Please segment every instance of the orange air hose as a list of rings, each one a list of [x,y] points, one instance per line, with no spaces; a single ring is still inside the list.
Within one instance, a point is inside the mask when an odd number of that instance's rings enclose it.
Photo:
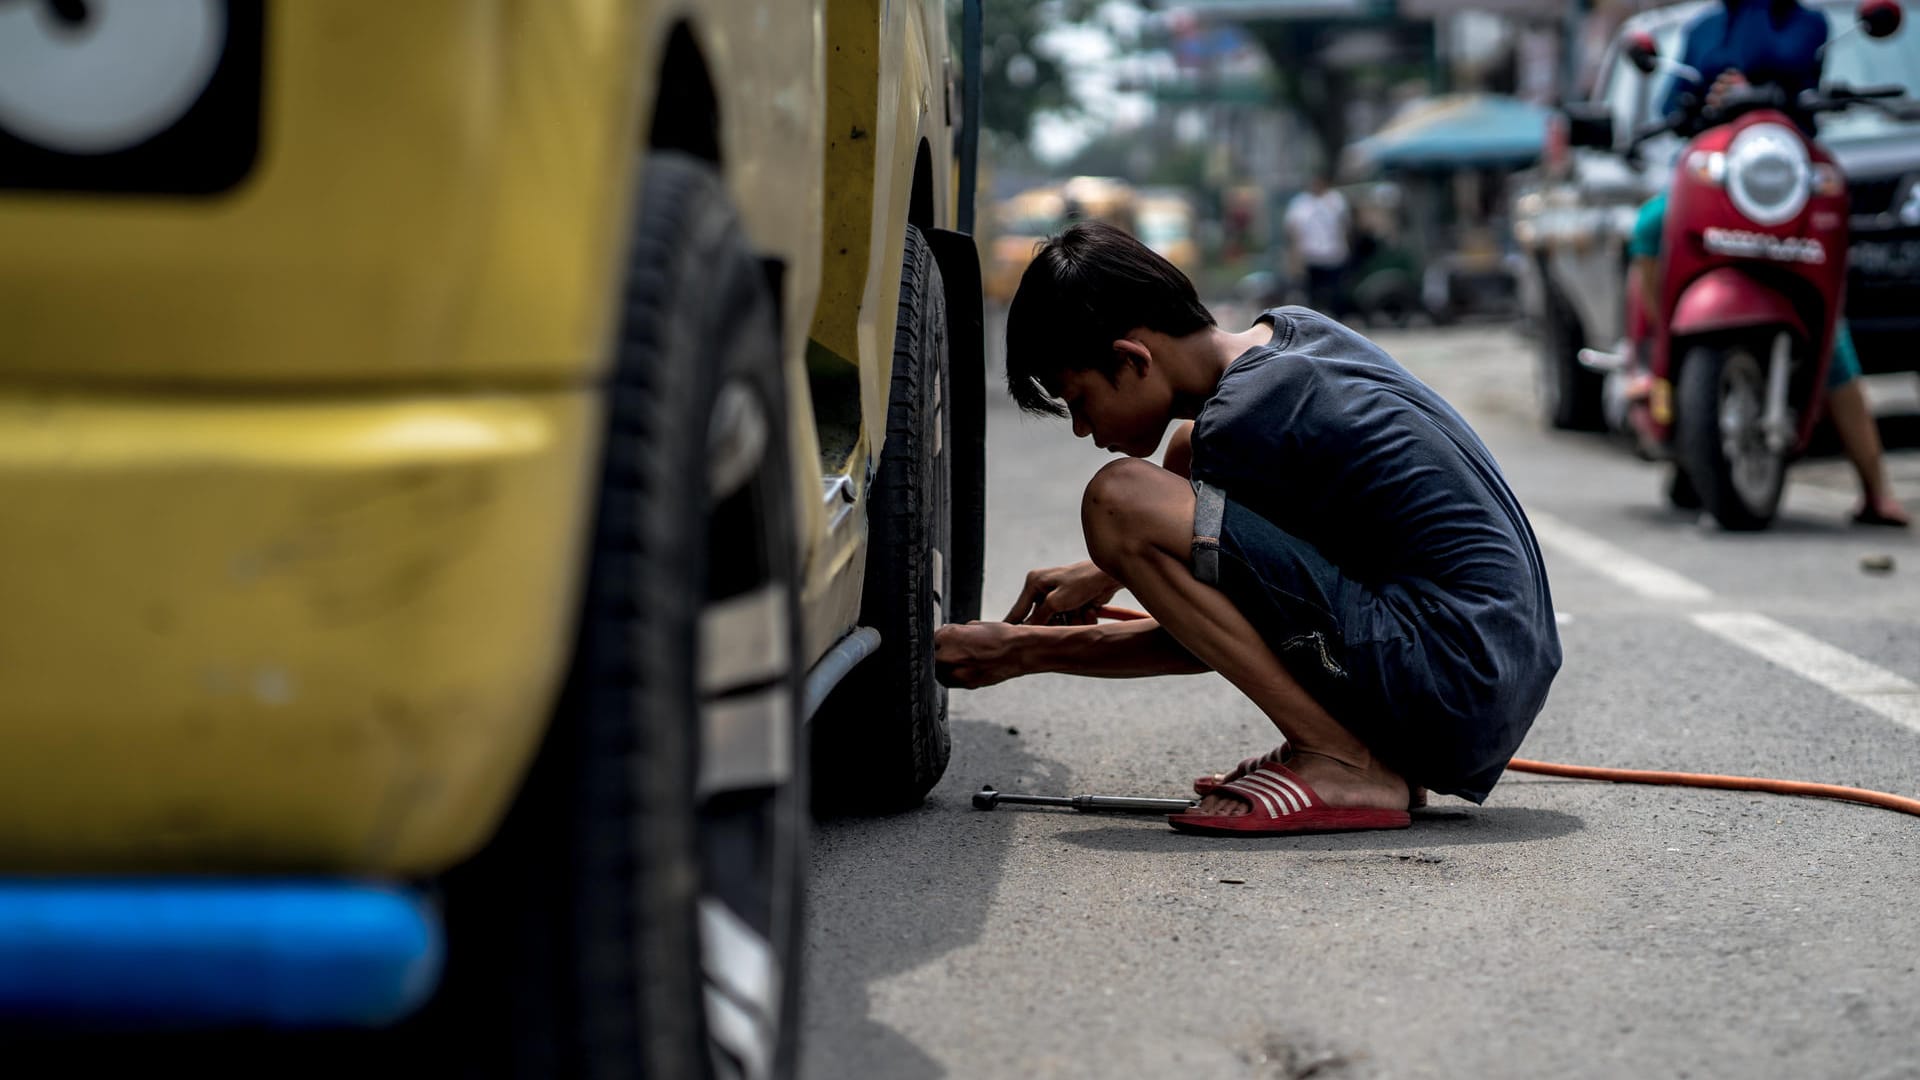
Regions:
[[[1625,783],[1671,785],[1753,791],[1774,794],[1837,799],[1871,805],[1920,816],[1920,800],[1866,789],[1821,783],[1728,775],[1582,766],[1515,758],[1506,765],[1511,770],[1570,778]]]
[[[1920,816],[1920,800],[1867,789],[1822,783],[1729,775],[1584,766],[1515,758],[1506,765],[1510,770],[1567,778],[1612,782],[1754,791],[1771,794],[1826,798],[1855,802]],[[1102,604],[1092,611],[1095,618],[1126,621],[1149,618],[1147,613],[1123,607]]]

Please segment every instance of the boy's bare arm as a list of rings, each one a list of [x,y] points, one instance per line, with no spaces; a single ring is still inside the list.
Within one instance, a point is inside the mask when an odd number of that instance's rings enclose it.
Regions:
[[[970,688],[990,685],[1022,675],[1052,672],[1096,677],[1121,678],[1173,674],[1196,674],[1209,670],[1152,619],[1086,626],[1036,626],[989,622],[979,622],[941,627],[935,638],[936,669],[943,684]]]

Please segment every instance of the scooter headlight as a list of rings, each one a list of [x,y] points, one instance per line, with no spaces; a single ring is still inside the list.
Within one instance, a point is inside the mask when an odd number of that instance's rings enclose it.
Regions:
[[[1805,145],[1797,133],[1780,124],[1762,123],[1746,128],[1733,139],[1726,153],[1726,186],[1733,203],[1742,214],[1760,225],[1777,225],[1796,217],[1804,208],[1809,200],[1812,168]]]

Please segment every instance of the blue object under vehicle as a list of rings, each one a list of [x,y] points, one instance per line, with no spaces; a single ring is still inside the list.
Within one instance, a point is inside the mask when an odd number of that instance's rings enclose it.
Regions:
[[[57,879],[0,879],[0,1018],[109,1027],[236,1025],[296,1028],[387,1025],[426,1001],[439,978],[444,944],[438,916],[419,896],[401,888],[370,883],[299,880]]]

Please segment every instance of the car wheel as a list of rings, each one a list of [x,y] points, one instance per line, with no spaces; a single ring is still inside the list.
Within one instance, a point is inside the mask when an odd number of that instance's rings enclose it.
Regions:
[[[1599,431],[1605,429],[1603,392],[1604,376],[1588,370],[1579,362],[1578,355],[1584,341],[1576,316],[1552,287],[1545,288],[1545,309],[1537,356],[1536,385],[1542,416],[1550,427],[1566,430]]]
[[[1746,531],[1765,528],[1775,516],[1784,486],[1785,455],[1769,447],[1764,424],[1766,376],[1762,363],[1750,347],[1737,345],[1729,347],[1697,347],[1688,351],[1681,371],[1676,410],[1676,441],[1680,459],[1706,510],[1727,530]]]
[[[776,304],[713,169],[692,157],[660,151],[650,156],[628,259],[578,638],[555,718],[516,803],[487,847],[442,882],[449,954],[444,990],[423,1019],[472,1072],[521,1076],[781,1076],[794,1069],[806,830],[805,771],[800,762],[795,530]]]
[[[944,773],[950,754],[946,691],[934,677],[933,633],[942,623],[951,574],[947,559],[952,519],[950,480],[951,413],[945,400],[947,349],[944,291],[939,269],[918,229],[908,227],[893,356],[886,436],[868,503],[869,543],[861,620],[881,631],[882,646],[832,693],[811,726],[816,805],[827,811],[884,811],[916,806]]]

